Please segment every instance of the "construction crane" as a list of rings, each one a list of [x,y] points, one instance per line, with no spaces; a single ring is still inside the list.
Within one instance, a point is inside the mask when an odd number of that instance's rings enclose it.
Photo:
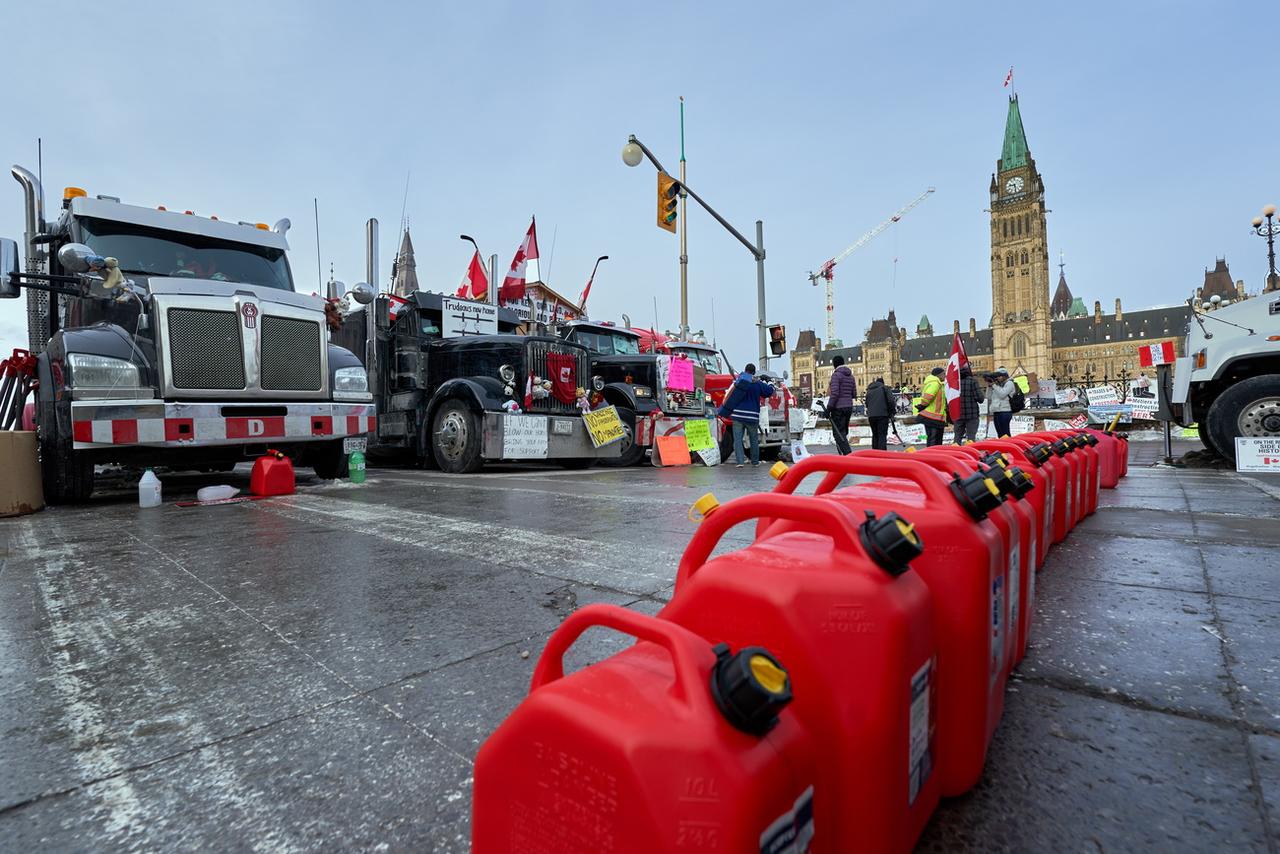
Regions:
[[[894,214],[860,237],[854,243],[837,255],[824,263],[817,272],[810,272],[809,277],[812,285],[816,286],[821,278],[826,280],[826,340],[831,343],[835,338],[833,278],[835,266],[866,244],[922,202],[935,191],[935,187],[929,187],[921,194],[903,207]]]

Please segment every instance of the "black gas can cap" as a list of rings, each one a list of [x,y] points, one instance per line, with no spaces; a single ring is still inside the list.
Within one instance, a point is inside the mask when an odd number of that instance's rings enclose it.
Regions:
[[[1025,450],[1028,456],[1037,467],[1043,466],[1048,460],[1055,455],[1052,449],[1047,443],[1038,443]]]
[[[892,511],[879,518],[870,510],[865,510],[866,519],[859,529],[860,540],[864,549],[876,564],[894,576],[900,575],[907,570],[909,563],[923,552],[923,544],[914,526]]]
[[[1004,500],[994,482],[982,472],[975,472],[962,479],[954,472],[949,487],[963,508],[977,521],[985,519],[990,512],[998,507]]]
[[[980,462],[989,466],[1007,467],[1009,461],[1006,455],[1000,451],[989,451],[980,458]]]
[[[1097,437],[1091,433],[1082,433],[1080,434],[1085,440],[1089,446],[1096,446],[1099,442]]]
[[[1023,498],[1035,488],[1034,480],[1024,471],[1020,468],[1015,466],[1007,470],[1007,474],[1012,482],[1015,496],[1020,499]]]
[[[762,736],[778,724],[778,714],[792,699],[789,675],[783,666],[770,652],[760,647],[746,647],[733,654],[727,644],[719,644],[712,648],[717,660],[712,670],[710,688],[715,703],[728,722],[736,728],[751,735]]]
[[[1062,457],[1066,455],[1069,451],[1073,450],[1072,446],[1063,439],[1057,439],[1051,446],[1052,450],[1057,456]]]
[[[991,480],[995,484],[1001,495],[1006,496],[1013,495],[1016,491],[1014,485],[1006,469],[999,466],[993,466],[985,468],[980,468],[979,471]]]

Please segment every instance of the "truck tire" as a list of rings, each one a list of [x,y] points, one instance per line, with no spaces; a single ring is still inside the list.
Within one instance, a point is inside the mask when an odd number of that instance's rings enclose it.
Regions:
[[[1206,419],[1202,419],[1196,424],[1198,437],[1206,449],[1220,455],[1221,457],[1221,452],[1216,448],[1208,431],[1207,423]]]
[[[458,400],[450,400],[442,404],[434,414],[430,436],[430,450],[440,470],[449,473],[474,473],[483,466],[484,461],[481,455],[482,436],[478,419],[465,402]]]
[[[624,438],[620,441],[622,448],[620,457],[601,458],[599,461],[602,466],[615,467],[627,467],[636,465],[644,459],[645,448],[635,443],[636,427],[636,414],[634,410],[618,406],[618,413],[624,429]]]
[[[323,443],[323,447],[310,451],[307,458],[308,462],[313,468],[317,477],[326,480],[345,478],[349,475],[349,463],[348,458],[343,449],[343,440],[333,442]]]
[[[51,504],[68,504],[81,503],[88,500],[93,491],[95,475],[94,466],[86,452],[74,450],[70,439],[53,439],[39,442],[43,485],[46,501]]]
[[[581,470],[589,468],[596,460],[592,458],[567,458],[556,461],[562,468],[570,470]]]
[[[1280,373],[1247,378],[1227,388],[1212,404],[1207,415],[1208,434],[1214,447],[1222,456],[1235,460],[1235,437],[1280,437]]]

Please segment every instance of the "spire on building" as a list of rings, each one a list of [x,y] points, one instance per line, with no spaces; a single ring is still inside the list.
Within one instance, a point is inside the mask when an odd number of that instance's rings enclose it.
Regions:
[[[1052,318],[1066,317],[1072,309],[1073,301],[1073,296],[1065,278],[1064,263],[1060,258],[1060,278],[1051,303],[1050,310]]]
[[[1000,165],[1001,171],[1027,165],[1029,151],[1022,122],[1017,95],[1009,97],[1009,106]]]
[[[921,317],[916,330],[917,336],[923,337],[932,336],[934,333],[932,325],[926,313]]]
[[[1227,263],[1224,258],[1218,258],[1214,270],[1205,269],[1204,283],[1199,294],[1200,301],[1208,301],[1214,296],[1218,296],[1222,300],[1234,300],[1238,296],[1236,287],[1232,279]]]
[[[416,263],[409,231],[407,226],[403,233],[402,242],[393,264],[393,274],[392,291],[396,296],[407,297],[416,292],[420,289],[416,273]]]

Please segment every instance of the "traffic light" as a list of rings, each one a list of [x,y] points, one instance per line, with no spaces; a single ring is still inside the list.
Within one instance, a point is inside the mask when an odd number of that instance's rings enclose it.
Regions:
[[[772,355],[777,356],[783,355],[787,351],[785,325],[773,325],[768,327],[769,337],[769,344]]]
[[[657,225],[662,228],[672,233],[676,232],[677,211],[679,190],[679,182],[664,172],[659,172],[657,178]]]

